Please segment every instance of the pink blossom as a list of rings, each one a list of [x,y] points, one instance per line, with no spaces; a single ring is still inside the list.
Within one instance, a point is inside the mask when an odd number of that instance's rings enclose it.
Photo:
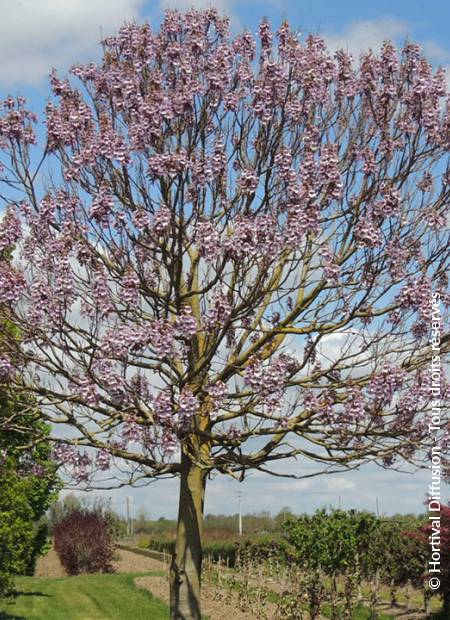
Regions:
[[[172,214],[168,208],[164,206],[161,206],[156,213],[154,217],[153,224],[153,229],[155,233],[159,236],[163,235],[166,231],[171,221]]]
[[[178,398],[178,414],[181,424],[183,425],[189,422],[192,417],[198,412],[199,402],[197,398],[189,388],[184,387]]]
[[[175,322],[176,328],[176,334],[181,337],[188,339],[192,338],[196,334],[197,330],[197,323],[195,318],[192,314],[192,310],[188,307],[184,307],[182,313],[177,317]]]
[[[424,320],[428,320],[431,316],[431,305],[430,300],[432,291],[430,278],[426,276],[420,276],[409,279],[400,291],[395,300],[401,309],[409,309],[418,312],[420,317]]]
[[[357,222],[354,228],[354,235],[358,245],[370,248],[374,248],[380,245],[382,241],[382,234],[379,226],[374,218],[372,213],[370,211]]]
[[[331,280],[335,281],[339,279],[340,271],[340,267],[336,260],[336,256],[329,247],[323,247],[320,252],[323,259],[322,265],[324,272],[325,276]]]
[[[0,261],[0,303],[5,304],[13,304],[17,303],[23,292],[25,287],[25,281],[23,275],[19,272],[15,270],[6,262]]]
[[[121,436],[126,444],[140,441],[142,437],[142,429],[141,427],[132,416],[129,416],[126,422],[123,424]]]
[[[174,346],[174,326],[168,321],[161,319],[153,321],[148,329],[149,338],[152,346],[157,356],[169,356],[172,354]]]
[[[12,376],[14,372],[14,369],[9,358],[2,356],[0,356],[0,383],[6,383]]]
[[[377,408],[390,405],[396,391],[397,391],[402,387],[406,374],[403,369],[386,363],[379,372],[373,375],[368,387],[368,391],[372,398],[374,406]]]
[[[195,241],[199,250],[201,255],[208,261],[213,261],[221,255],[221,247],[219,234],[212,223],[213,222],[199,222],[197,225],[195,235]]]
[[[172,432],[168,430],[164,430],[160,438],[160,446],[162,453],[168,456],[172,455],[177,450],[179,446],[179,442],[177,436]]]
[[[139,290],[140,282],[139,277],[133,267],[129,267],[131,268],[127,269],[122,280],[122,293],[121,297],[123,302],[130,305],[137,305],[139,298]]]
[[[217,327],[224,326],[228,321],[232,312],[232,308],[226,297],[221,293],[216,293],[210,305],[208,313],[203,321],[206,329],[211,330],[215,329]]]
[[[11,249],[20,238],[21,240],[22,234],[21,223],[13,208],[11,206],[7,208],[0,222],[0,252],[6,249]]]
[[[250,195],[254,193],[258,185],[258,178],[254,170],[246,169],[241,172],[239,179],[239,187],[242,194]]]
[[[348,391],[344,406],[344,412],[348,419],[356,421],[361,420],[364,418],[366,407],[365,399],[363,393],[359,388],[355,386],[351,386]]]
[[[163,425],[170,424],[174,413],[173,407],[170,395],[164,391],[160,391],[157,396],[153,398],[153,408],[155,416],[157,421]]]
[[[109,469],[111,464],[111,455],[108,450],[101,448],[103,449],[98,450],[96,454],[95,463],[98,468],[102,471],[105,471]]]

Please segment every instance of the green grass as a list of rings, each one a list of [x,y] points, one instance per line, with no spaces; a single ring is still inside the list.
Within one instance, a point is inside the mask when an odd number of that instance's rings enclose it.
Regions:
[[[137,574],[97,574],[58,578],[44,578],[22,577],[16,579],[16,588],[19,594],[10,602],[0,602],[0,620],[149,620],[167,620],[169,613],[167,605],[154,597],[147,591],[134,586],[133,581]]]

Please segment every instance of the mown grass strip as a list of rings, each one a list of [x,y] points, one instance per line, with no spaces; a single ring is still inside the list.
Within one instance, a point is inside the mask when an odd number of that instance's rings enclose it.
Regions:
[[[151,593],[134,585],[133,581],[136,576],[155,575],[155,573],[140,573],[138,574],[105,574],[58,578],[45,578],[21,577],[16,579],[17,596],[10,602],[0,601],[0,620],[149,620],[167,620],[170,611],[165,603],[153,597]]]

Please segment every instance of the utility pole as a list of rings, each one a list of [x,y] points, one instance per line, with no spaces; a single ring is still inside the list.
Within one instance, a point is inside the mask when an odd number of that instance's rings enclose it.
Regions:
[[[130,519],[129,496],[126,497],[127,509],[127,533],[128,537],[131,537],[131,524]]]
[[[239,536],[242,536],[242,491],[237,492],[238,497],[239,507],[238,520]]]
[[[381,516],[380,515],[379,510],[379,500],[377,495],[376,500],[376,509],[377,517]]]

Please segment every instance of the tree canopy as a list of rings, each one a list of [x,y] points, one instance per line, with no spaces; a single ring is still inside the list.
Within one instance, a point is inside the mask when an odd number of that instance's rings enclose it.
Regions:
[[[38,120],[22,99],[6,98],[0,127],[3,167],[0,193],[8,205],[0,230],[0,248],[17,244],[16,262],[0,262],[0,300],[23,335],[22,341],[10,337],[1,365],[3,375],[36,398],[44,419],[72,430],[58,438],[55,454],[77,480],[91,483],[96,469],[106,472],[103,486],[180,475],[180,540],[187,536],[192,542],[177,549],[174,573],[182,583],[186,556],[193,555],[196,569],[186,578],[194,583],[202,559],[198,544],[206,475],[214,470],[243,479],[250,469],[300,477],[355,467],[370,460],[389,467],[422,460],[431,441],[424,415],[431,399],[429,331],[432,317],[449,304],[448,286],[449,240],[445,227],[450,196],[450,106],[442,68],[435,71],[412,42],[398,52],[389,41],[355,61],[344,49],[332,54],[318,35],[302,39],[284,22],[275,33],[263,19],[256,39],[248,30],[231,38],[227,19],[214,10],[167,13],[157,33],[148,25],[129,24],[103,42],[102,62],[73,66],[70,79],[51,76],[52,95],[46,107],[44,141],[37,140],[34,127]],[[319,463],[314,474],[276,467],[278,460],[295,457]],[[444,355],[449,350],[448,317],[442,312],[435,341]],[[441,448],[449,445],[448,419],[442,413]],[[441,401],[448,397],[448,388],[442,376]],[[172,609],[181,603],[175,590]]]

